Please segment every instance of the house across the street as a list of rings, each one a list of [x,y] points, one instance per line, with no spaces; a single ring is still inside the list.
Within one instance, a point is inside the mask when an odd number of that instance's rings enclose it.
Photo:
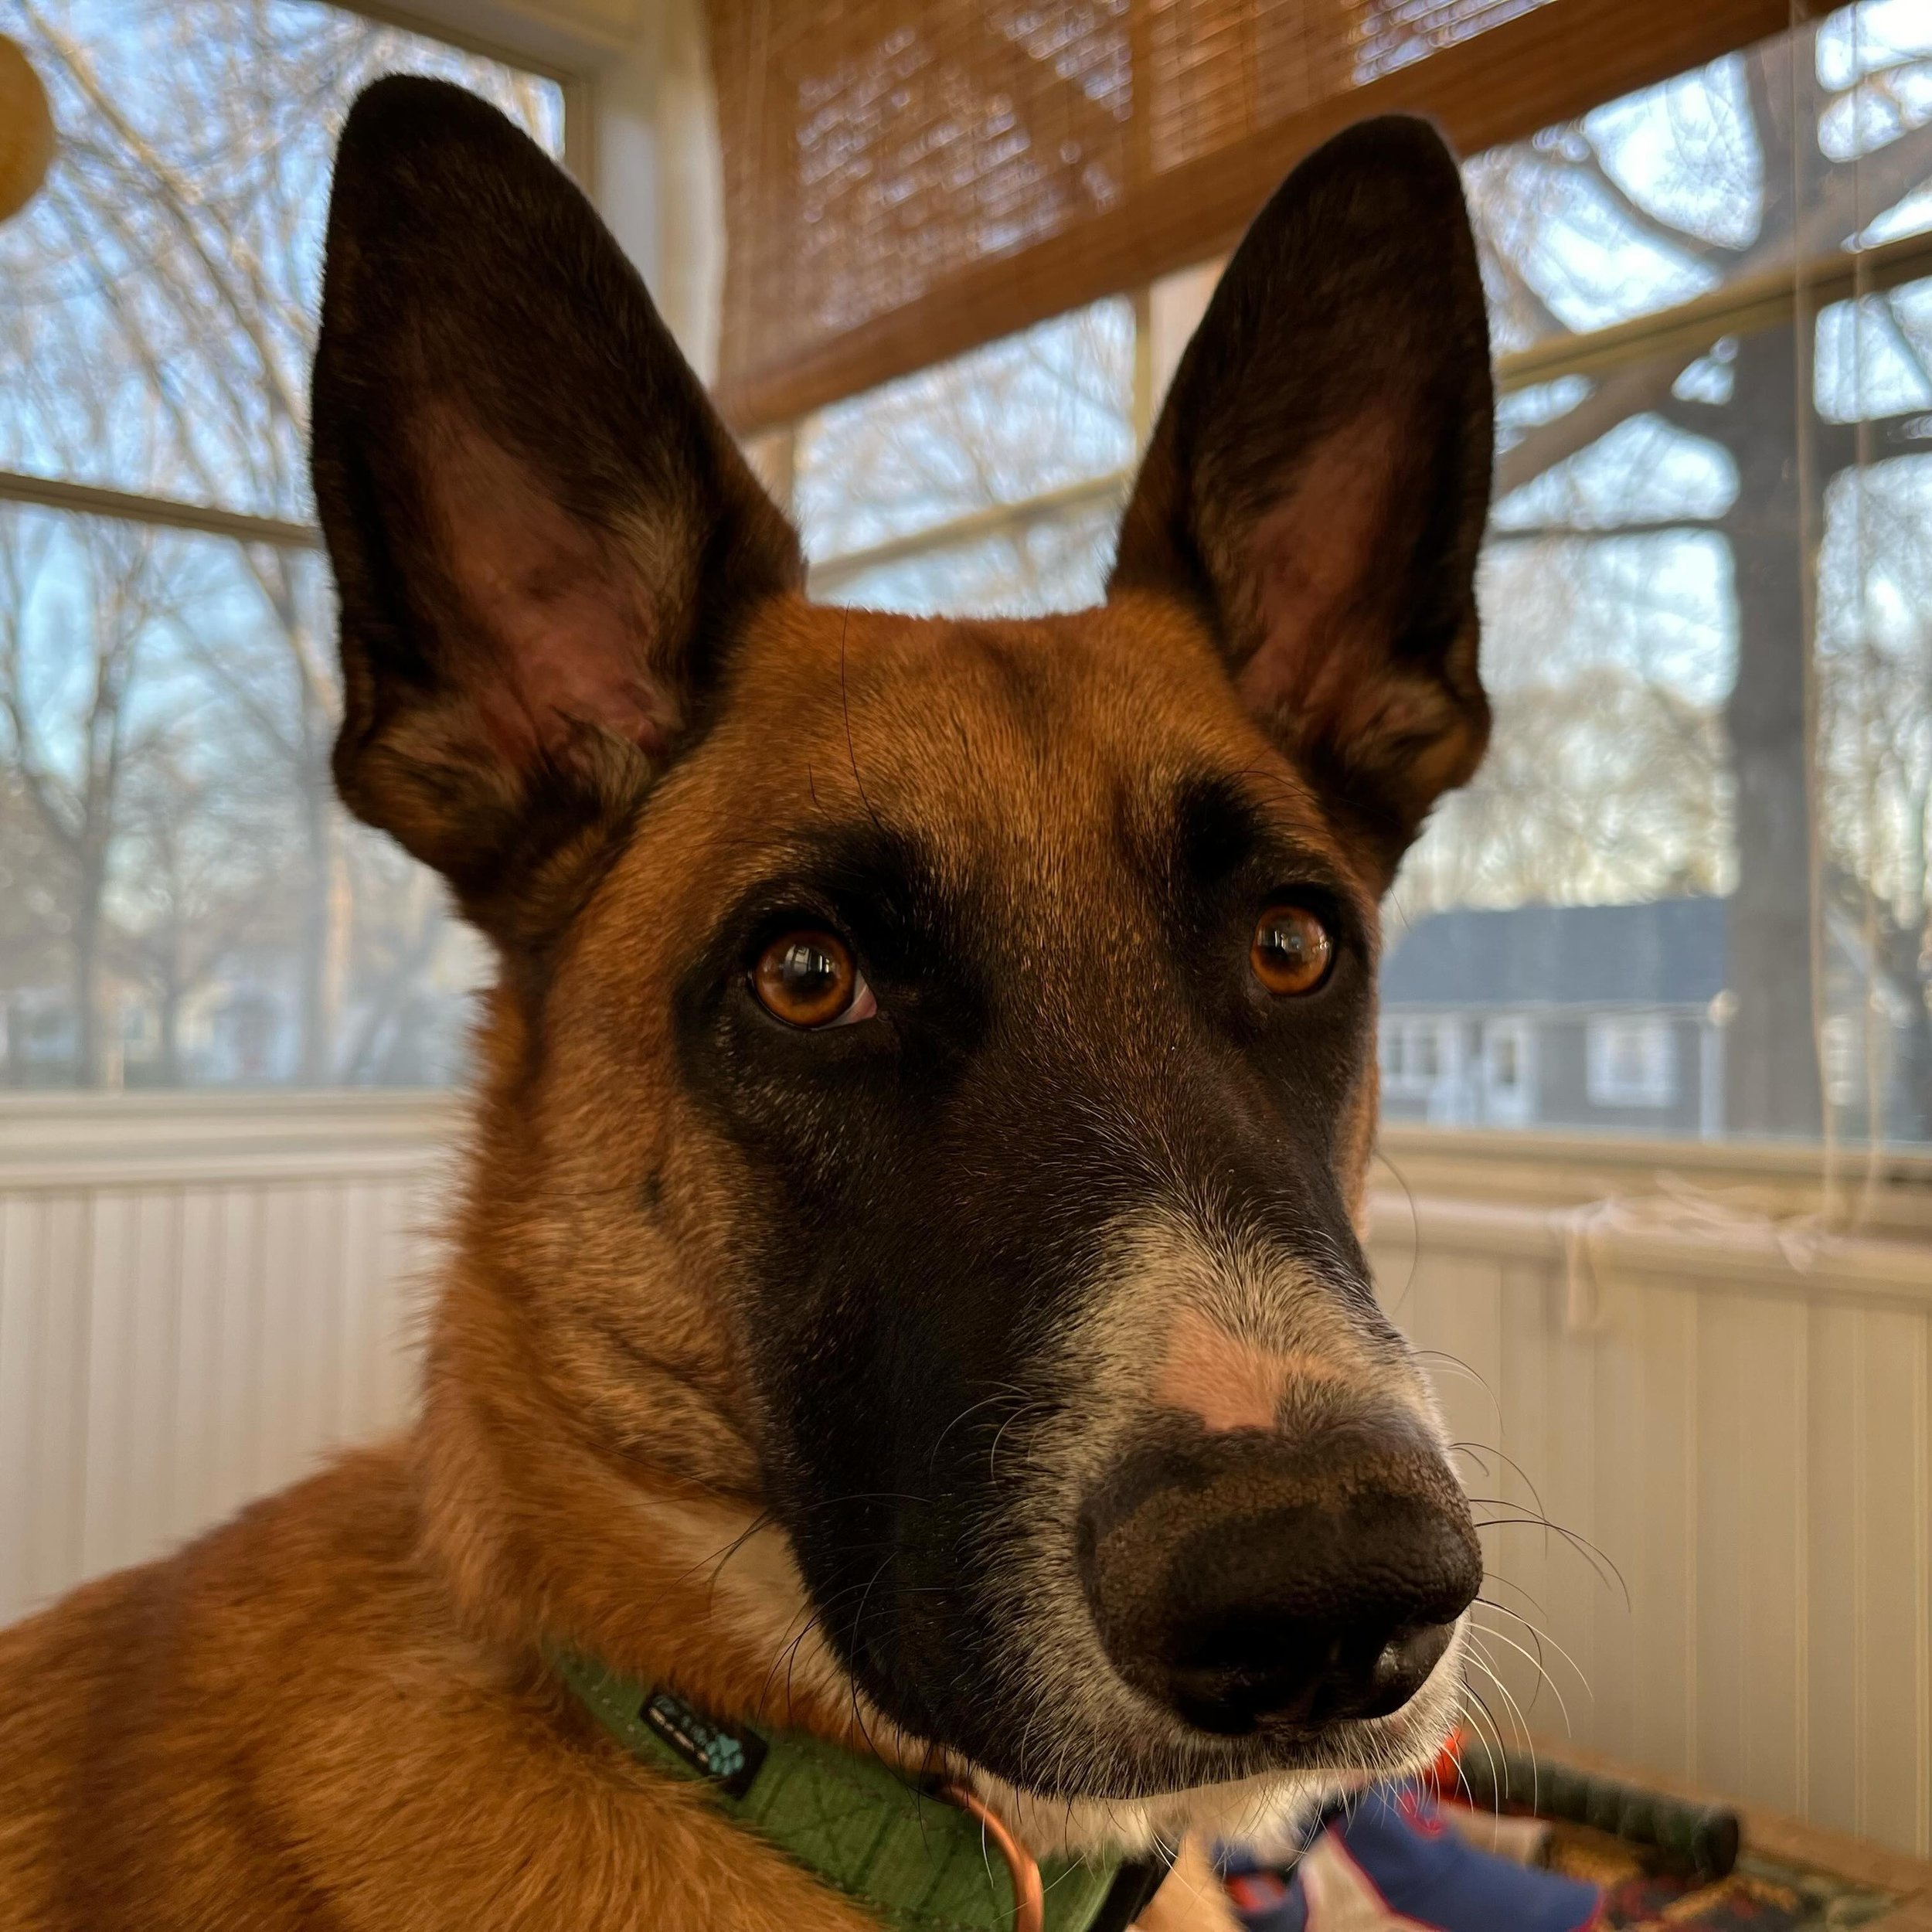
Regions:
[[[1730,988],[1727,902],[1705,896],[1638,903],[1451,910],[1390,927],[1381,978],[1380,1065],[1385,1118],[1447,1125],[1620,1130],[1636,1134],[1712,1138],[1754,1131],[1726,1111],[1726,1034],[1736,998]],[[1842,1133],[1865,1133],[1869,1083],[1885,1098],[1888,1132],[1913,1139],[1923,1133],[1917,1102],[1899,1087],[1913,1062],[1900,1045],[1913,1016],[1871,961],[1855,924],[1832,916],[1822,934],[1824,1012],[1820,1042],[1823,1094]]]
[[[1385,1118],[1445,1124],[1605,1128],[1657,1134],[1716,1136],[1724,1131],[1724,1022],[1727,1016],[1726,903],[1718,898],[1689,897],[1644,903],[1454,910],[1428,916],[1392,934],[1382,974],[1381,1066]]]

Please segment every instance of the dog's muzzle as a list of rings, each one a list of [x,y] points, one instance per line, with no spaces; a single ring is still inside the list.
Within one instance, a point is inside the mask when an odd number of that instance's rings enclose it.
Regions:
[[[1403,1707],[1427,1682],[1482,1581],[1481,1555],[1466,1502],[1440,1449],[1413,1417],[1389,1410],[1326,1418],[1315,1429],[1207,1430],[1168,1417],[1118,1462],[1083,1504],[1078,1525],[1080,1567],[1087,1600],[1109,1659],[1126,1681],[1199,1730],[1231,1736],[1263,1731],[1309,1735],[1342,1719],[1385,1717]]]

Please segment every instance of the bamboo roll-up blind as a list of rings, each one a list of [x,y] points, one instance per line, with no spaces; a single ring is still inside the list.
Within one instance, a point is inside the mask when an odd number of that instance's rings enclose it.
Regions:
[[[1225,250],[1298,157],[1349,121],[1391,110],[1430,114],[1464,153],[1517,138],[1784,29],[1804,0],[709,0],[724,162],[728,249],[717,388],[725,413],[741,431],[763,427]]]

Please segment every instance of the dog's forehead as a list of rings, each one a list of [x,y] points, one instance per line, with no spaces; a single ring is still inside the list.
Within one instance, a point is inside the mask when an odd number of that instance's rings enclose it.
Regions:
[[[761,611],[748,630],[713,747],[717,778],[732,773],[741,835],[749,808],[767,832],[860,818],[924,837],[943,858],[993,857],[1009,872],[1032,856],[1049,864],[1074,846],[1116,843],[1123,825],[1152,825],[1186,784],[1216,777],[1252,794],[1277,829],[1346,875],[1351,863],[1310,790],[1241,707],[1206,631],[1170,607],[1107,606],[1066,615],[1007,620],[921,619],[784,600]]]

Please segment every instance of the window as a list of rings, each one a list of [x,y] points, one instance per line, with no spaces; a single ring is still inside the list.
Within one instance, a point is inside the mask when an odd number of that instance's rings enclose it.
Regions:
[[[1114,526],[1124,503],[1139,429],[1134,419],[1135,317],[1132,304],[1114,299],[1047,322],[941,366],[818,413],[799,426],[793,454],[794,505],[811,563],[814,594],[829,600],[927,612],[967,610],[1019,615],[1090,604],[1099,597]]]
[[[1529,1021],[1517,1017],[1486,1019],[1482,1029],[1481,1117],[1485,1124],[1519,1128],[1531,1124],[1536,1117],[1535,1033]]]
[[[115,1087],[261,1082],[413,1083],[447,1080],[461,1060],[466,992],[479,976],[479,953],[449,918],[440,883],[335,807],[327,764],[338,708],[330,591],[307,492],[305,398],[332,143],[351,99],[376,74],[403,68],[456,79],[509,111],[553,154],[562,151],[563,95],[555,82],[310,0],[0,0],[0,29],[20,42],[48,90],[63,143],[46,187],[0,233],[0,1002],[6,1048],[0,1085]]]
[[[1401,1022],[1385,1019],[1381,1024],[1379,1037],[1380,1075],[1384,1091],[1401,1090],[1410,1077],[1405,1032]]]
[[[1516,923],[1492,935],[1498,971],[1406,986],[1404,998],[1441,1007],[1502,997],[1549,1017],[1547,1079],[1571,1097],[1587,1084],[1577,1043],[1607,1011],[1638,1003],[1692,1014],[1722,997],[1730,1017],[1706,1117],[1731,1132],[1932,1140],[1932,15],[1893,0],[1870,0],[1467,163],[1501,362],[1498,485],[1481,585],[1496,730],[1484,770],[1439,811],[1398,880],[1391,934],[1480,912]],[[798,432],[798,498],[822,595],[919,610],[1047,609],[1086,601],[1104,581],[1117,498],[1175,346],[1157,325],[1187,276],[1137,302],[1103,305],[815,417]],[[1423,1080],[1404,1032],[1384,1036],[1391,1087]],[[1492,1123],[1532,1124],[1529,1112],[1498,1100]]]
[[[1443,1020],[1406,1017],[1385,1019],[1381,1028],[1381,1069],[1385,1090],[1392,1095],[1427,1097],[1437,1089],[1454,1058],[1453,1024]]]
[[[1418,1083],[1432,1084],[1440,1077],[1442,1057],[1440,1032],[1434,1022],[1411,1022],[1406,1031],[1406,1055],[1410,1070],[1410,1077]]]
[[[1519,1025],[1500,1026],[1492,1022],[1485,1030],[1485,1077],[1494,1091],[1512,1094],[1520,1090],[1523,1080],[1524,1041]]]
[[[1674,1104],[1678,1091],[1675,1036],[1668,1019],[1658,1016],[1597,1016],[1589,1021],[1587,1034],[1587,1091],[1590,1100],[1597,1106],[1661,1107]]]
[[[1400,894],[1412,921],[1448,908],[1492,907],[1528,921],[1627,911],[1616,984],[1596,984],[1582,946],[1539,950],[1544,983],[1517,992],[1575,1013],[1637,998],[1692,1012],[1722,996],[1731,1015],[1709,1115],[1732,1131],[1932,1139],[1932,1056],[1923,960],[1928,937],[1927,804],[1932,776],[1932,591],[1923,571],[1932,517],[1932,393],[1925,381],[1932,207],[1932,35],[1923,9],[1857,6],[1470,164],[1504,372],[1498,494],[1482,587],[1497,728],[1489,762],[1468,791],[1448,802],[1406,867]],[[1609,1017],[1591,1022],[1590,1092],[1606,1104],[1662,1104],[1675,1087],[1668,1039]],[[1875,1060],[1907,1072],[1881,1087],[1826,1080],[1815,1012],[1875,1035]],[[1789,299],[1801,266],[1817,298]]]

